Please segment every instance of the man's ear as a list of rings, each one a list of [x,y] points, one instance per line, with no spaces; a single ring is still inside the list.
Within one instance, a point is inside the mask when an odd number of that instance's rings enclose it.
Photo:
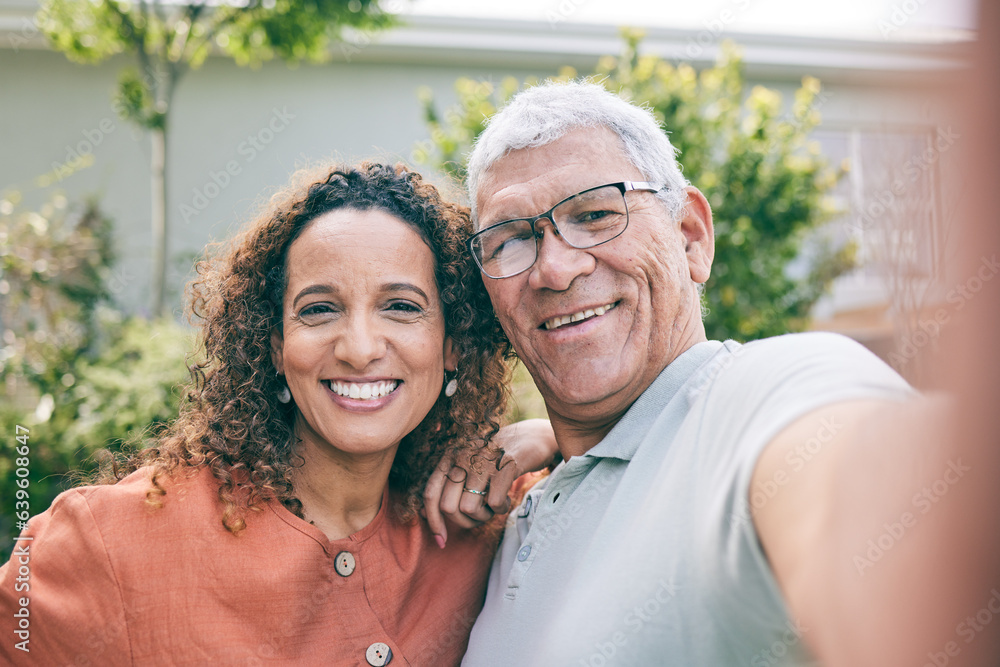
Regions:
[[[681,221],[681,231],[686,240],[686,253],[690,269],[690,277],[697,283],[705,283],[709,278],[714,255],[714,230],[711,209],[705,197],[697,188],[691,186],[686,188],[687,200],[684,216]]]
[[[284,375],[283,362],[283,337],[281,327],[277,326],[271,331],[271,351],[272,361],[279,375]]]
[[[458,359],[457,354],[454,349],[453,341],[450,337],[446,337],[444,344],[444,370],[451,372],[457,370],[457,363]]]

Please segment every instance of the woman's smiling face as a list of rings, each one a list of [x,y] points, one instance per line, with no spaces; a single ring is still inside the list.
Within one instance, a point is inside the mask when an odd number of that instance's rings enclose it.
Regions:
[[[281,330],[271,336],[277,372],[284,375],[298,412],[295,434],[317,446],[327,445],[346,454],[362,455],[394,451],[401,439],[424,419],[441,393],[444,371],[456,368],[450,340],[446,339],[444,318],[435,278],[435,259],[432,251],[415,230],[394,215],[379,209],[362,211],[344,207],[313,219],[288,250]]]

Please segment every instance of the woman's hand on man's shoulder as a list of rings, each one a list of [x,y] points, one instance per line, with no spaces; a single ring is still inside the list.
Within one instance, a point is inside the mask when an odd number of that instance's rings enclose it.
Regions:
[[[492,519],[496,515],[511,511],[512,497],[518,501],[526,488],[540,477],[532,474],[530,480],[521,478],[529,473],[547,470],[558,451],[550,423],[543,419],[529,419],[501,428],[493,439],[493,445],[499,449],[501,454],[499,461],[487,451],[464,450],[456,458],[446,457],[439,462],[427,483],[424,494],[424,514],[439,546],[443,548],[448,536],[445,519],[462,528],[472,528]]]

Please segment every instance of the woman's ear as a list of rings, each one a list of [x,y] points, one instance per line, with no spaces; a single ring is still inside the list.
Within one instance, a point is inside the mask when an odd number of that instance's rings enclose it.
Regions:
[[[284,375],[283,364],[283,336],[280,327],[276,327],[272,330],[271,337],[271,351],[272,361],[279,375]]]
[[[444,344],[444,369],[449,372],[457,370],[457,363],[458,359],[457,354],[454,349],[453,341],[450,337],[446,337]]]

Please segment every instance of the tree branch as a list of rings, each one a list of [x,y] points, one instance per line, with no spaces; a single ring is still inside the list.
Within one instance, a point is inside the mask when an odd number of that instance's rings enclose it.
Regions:
[[[190,53],[194,53],[204,46],[210,44],[221,28],[228,24],[233,22],[238,16],[240,11],[247,11],[244,9],[238,9],[230,6],[226,6],[226,11],[222,11],[217,7],[213,13],[212,20],[206,28],[204,37],[195,43]]]
[[[136,25],[129,13],[123,10],[115,0],[108,0],[107,7],[113,11],[121,23],[127,38],[130,39],[132,46],[139,52],[145,52],[145,44],[146,34],[144,29],[140,30]],[[146,3],[141,1],[140,8]]]
[[[170,57],[171,61],[176,62],[184,62],[188,59],[185,55],[194,27],[206,6],[202,5],[187,5],[185,19],[188,25],[180,47],[176,51],[176,57]],[[168,54],[174,51],[172,43],[171,48],[168,52]]]

